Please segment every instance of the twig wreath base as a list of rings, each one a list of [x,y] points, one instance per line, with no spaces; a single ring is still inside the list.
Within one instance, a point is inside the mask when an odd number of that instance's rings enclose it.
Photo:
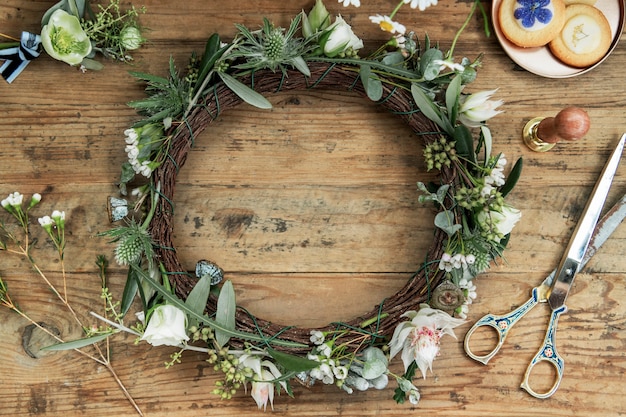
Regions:
[[[177,174],[184,164],[198,137],[221,113],[242,103],[242,99],[223,84],[219,84],[188,117],[184,127],[172,126],[173,136],[167,159],[153,172],[151,180],[153,185],[160,184],[160,198],[148,230],[155,241],[155,257],[162,263],[175,290],[177,296],[185,300],[197,281],[196,277],[185,270],[178,258],[173,239],[174,209],[173,205]],[[421,303],[428,302],[433,291],[445,277],[445,272],[436,267],[428,268],[431,263],[439,262],[444,253],[443,245],[446,239],[446,233],[436,227],[433,241],[428,251],[425,265],[409,279],[404,287],[391,297],[384,300],[369,312],[348,322],[331,323],[324,327],[315,329],[323,332],[347,328],[357,328],[379,339],[372,342],[382,342],[391,336],[402,315],[411,310],[418,310]],[[306,78],[300,71],[290,70],[285,73],[262,70],[240,80],[262,94],[289,91],[301,91],[313,88],[337,91],[353,91],[368,99],[359,79],[358,67],[350,65],[318,62],[309,64],[311,76]],[[383,93],[379,105],[402,119],[415,133],[424,146],[437,140],[442,136],[439,128],[419,111],[409,91],[397,88],[383,79]],[[287,324],[275,323],[253,316],[244,309],[238,308],[236,314],[236,329],[259,335],[270,340],[274,338],[296,342],[308,347],[276,347],[288,353],[306,355],[310,350],[310,338],[312,329],[295,327]],[[448,168],[444,167],[440,172],[439,184],[448,184],[454,189],[454,183],[459,179],[454,164]],[[211,297],[207,305],[207,311],[210,316],[216,311],[216,300]],[[233,338],[229,343],[233,346],[243,346],[243,342]],[[363,321],[370,320],[368,326],[362,327]],[[363,344],[351,347],[359,349]]]

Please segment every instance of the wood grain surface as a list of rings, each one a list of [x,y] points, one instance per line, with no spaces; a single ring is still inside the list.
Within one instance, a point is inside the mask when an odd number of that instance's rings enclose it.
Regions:
[[[273,110],[265,111],[242,105],[226,113],[198,138],[197,144],[177,179],[175,239],[181,261],[190,269],[203,257],[216,261],[235,284],[238,300],[256,316],[310,327],[364,313],[399,289],[421,262],[432,239],[433,212],[417,202],[416,182],[429,180],[415,136],[396,118],[350,92],[304,91],[271,95]],[[295,387],[293,399],[284,394],[275,399],[274,414],[283,416],[618,416],[626,413],[623,378],[626,371],[626,226],[622,225],[577,278],[559,327],[557,346],[566,363],[562,385],[552,399],[537,400],[518,388],[527,365],[543,338],[549,310],[542,305],[516,326],[499,355],[486,367],[466,357],[461,341],[472,322],[488,312],[503,313],[525,302],[531,291],[556,265],[609,152],[626,127],[625,49],[623,44],[597,69],[580,77],[548,80],[519,69],[504,53],[494,36],[485,37],[480,17],[473,18],[457,44],[455,57],[485,55],[473,91],[497,88],[505,111],[491,122],[495,150],[504,152],[510,162],[523,156],[526,168],[509,201],[524,212],[509,244],[505,259],[477,279],[478,295],[466,324],[457,329],[458,339],[443,339],[441,353],[426,379],[415,381],[423,396],[418,406],[394,404],[393,387],[348,395],[333,386]],[[83,74],[45,56],[34,61],[12,85],[0,83],[0,194],[41,192],[44,197],[35,214],[41,216],[55,209],[66,210],[69,300],[86,323],[97,323],[87,314],[101,305],[96,255],[111,255],[112,246],[96,234],[110,227],[106,211],[107,196],[115,195],[120,166],[125,158],[122,132],[138,118],[125,103],[143,97],[142,86],[128,74],[129,69],[165,75],[170,55],[183,68],[191,51],[201,51],[208,36],[215,31],[227,38],[235,33],[234,22],[258,28],[262,15],[285,27],[296,13],[312,6],[313,0],[228,2],[213,0],[162,1],[146,0],[147,14],[140,16],[150,39],[131,66],[107,62],[104,71]],[[136,416],[107,369],[75,352],[40,352],[50,338],[7,309],[0,310],[0,416]],[[110,342],[113,367],[146,416],[251,416],[260,414],[249,394],[242,392],[228,402],[211,395],[217,377],[201,353],[185,352],[182,363],[166,370],[163,364],[172,352],[166,348],[154,348],[120,335]],[[14,300],[37,321],[70,340],[82,331],[24,261],[0,252],[0,274],[8,284]],[[525,121],[537,116],[552,116],[569,104],[586,109],[593,124],[586,139],[558,145],[548,153],[531,152],[520,140]],[[470,3],[443,0],[423,13],[405,7],[396,19],[447,48],[470,9]],[[360,10],[326,0],[330,12],[342,14],[371,49],[385,37],[369,20],[369,15],[390,13],[396,1],[364,0]],[[17,35],[23,30],[38,32],[40,15],[55,2],[4,0],[0,6],[0,32]],[[53,283],[61,284],[58,263],[42,235],[34,253]],[[626,190],[626,165],[617,172],[608,203],[616,202]],[[126,272],[112,263],[109,276],[111,292],[120,296]],[[542,368],[536,376],[538,385],[551,371]]]

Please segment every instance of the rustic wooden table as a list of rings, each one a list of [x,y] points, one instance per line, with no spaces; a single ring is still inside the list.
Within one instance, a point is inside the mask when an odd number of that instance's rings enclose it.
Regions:
[[[417,199],[415,183],[428,178],[415,137],[399,120],[350,93],[314,91],[278,94],[270,98],[275,109],[263,112],[244,105],[225,115],[201,136],[178,180],[176,239],[182,262],[192,268],[198,259],[213,258],[236,284],[238,300],[258,316],[309,327],[359,315],[398,290],[420,263],[431,240],[432,226]],[[96,254],[111,255],[111,246],[95,234],[109,228],[105,199],[115,194],[120,165],[125,159],[122,132],[138,118],[125,102],[143,97],[142,86],[128,75],[129,69],[164,75],[170,55],[183,68],[191,51],[201,51],[207,37],[215,30],[227,38],[235,33],[234,22],[257,27],[263,15],[284,27],[298,11],[312,7],[312,0],[236,2],[192,0],[177,3],[146,0],[147,13],[140,18],[150,32],[132,67],[108,62],[103,71],[83,74],[45,56],[33,62],[14,83],[1,85],[0,193],[44,194],[37,215],[57,209],[66,211],[69,299],[82,317],[100,304]],[[456,45],[456,57],[484,55],[484,63],[472,90],[497,89],[505,112],[491,121],[495,148],[512,160],[524,157],[525,170],[509,201],[524,212],[502,261],[477,279],[478,298],[469,312],[470,322],[488,312],[502,313],[525,302],[532,288],[556,265],[606,158],[626,126],[624,119],[626,48],[621,44],[602,66],[580,77],[548,80],[520,69],[506,56],[495,37],[486,37],[476,16]],[[623,378],[626,368],[626,226],[622,225],[578,277],[568,301],[569,312],[561,318],[557,344],[567,366],[560,390],[549,400],[537,400],[518,388],[526,366],[543,338],[547,309],[539,308],[511,334],[501,354],[485,367],[465,356],[461,341],[471,322],[457,329],[458,340],[442,339],[442,350],[426,380],[415,380],[423,397],[418,406],[393,402],[393,388],[348,395],[332,386],[295,387],[295,399],[284,395],[275,399],[275,414],[295,416],[404,416],[410,414],[440,416],[618,416],[626,411]],[[105,368],[73,352],[37,352],[39,337],[22,317],[2,309],[0,333],[0,415],[130,416],[137,415]],[[201,354],[185,353],[183,363],[165,370],[171,350],[131,344],[132,338],[118,337],[110,342],[114,368],[146,416],[248,416],[260,414],[249,394],[241,393],[228,402],[211,395],[216,378]],[[59,330],[68,339],[81,333],[43,283],[22,261],[0,252],[0,272],[16,302],[37,321]],[[548,153],[534,153],[522,143],[520,135],[526,121],[536,116],[553,116],[566,105],[582,106],[591,117],[591,128],[584,140],[558,145]],[[469,11],[470,3],[444,1],[422,13],[405,7],[397,17],[421,36],[426,32],[446,49]],[[40,15],[54,2],[6,0],[0,6],[0,31],[17,35],[22,30],[38,31]],[[359,10],[327,0],[329,11],[343,14],[369,46],[385,38],[367,16],[390,12],[395,1],[365,0]],[[42,238],[36,247],[41,264],[54,282],[61,282],[53,254]],[[617,173],[608,203],[615,203],[626,190],[625,165]],[[126,277],[124,269],[111,265],[110,290],[119,295]]]

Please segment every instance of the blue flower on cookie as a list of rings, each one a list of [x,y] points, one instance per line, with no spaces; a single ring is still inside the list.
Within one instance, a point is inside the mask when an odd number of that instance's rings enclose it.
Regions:
[[[531,28],[535,25],[535,20],[543,24],[547,24],[552,20],[553,14],[551,10],[546,7],[550,5],[551,0],[517,0],[517,2],[521,7],[516,8],[514,12],[514,17],[521,21],[523,27],[527,28]]]

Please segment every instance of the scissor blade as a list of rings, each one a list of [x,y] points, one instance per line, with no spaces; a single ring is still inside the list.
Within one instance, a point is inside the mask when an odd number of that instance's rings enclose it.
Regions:
[[[600,220],[597,224],[592,236],[589,246],[578,269],[582,270],[587,263],[608,239],[626,217],[626,193]],[[551,286],[557,270],[555,268],[544,280],[539,287],[539,301],[543,302],[547,301],[548,292]]]
[[[586,206],[581,219],[575,230],[557,270],[548,298],[548,301],[553,311],[564,304],[577,272],[580,268],[594,231],[620,161],[626,139],[626,133],[623,134],[611,156],[606,164]]]

